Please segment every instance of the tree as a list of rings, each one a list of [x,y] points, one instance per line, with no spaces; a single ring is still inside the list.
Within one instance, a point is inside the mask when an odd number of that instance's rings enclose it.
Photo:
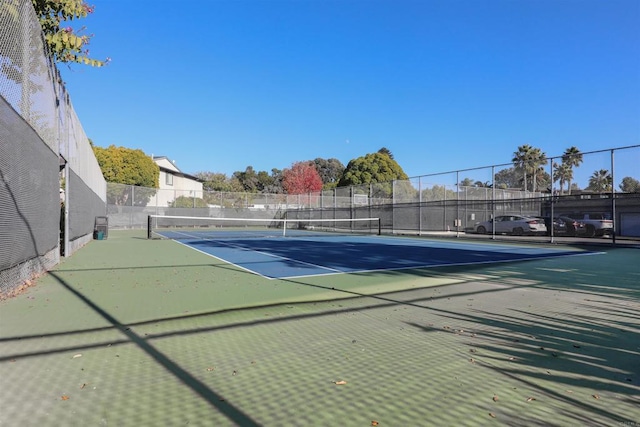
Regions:
[[[461,187],[470,187],[474,186],[474,182],[473,179],[466,177],[468,178],[464,178],[461,182],[460,180],[459,185]]]
[[[514,167],[503,169],[496,173],[494,177],[494,187],[504,189],[511,188],[515,188],[519,187],[520,179],[519,174]]]
[[[336,186],[343,174],[345,167],[338,159],[334,158],[326,159],[320,158],[316,158],[313,162],[322,180],[324,189],[332,188]]]
[[[199,172],[194,175],[203,181],[203,190],[207,192],[212,192],[216,191],[223,192],[240,192],[244,191],[242,185],[238,179],[234,177],[227,177],[227,175],[223,173],[209,172]]]
[[[533,176],[532,183],[532,191],[536,192],[536,185],[539,181],[536,177],[542,168],[539,168],[547,162],[546,155],[538,148],[533,147],[527,144],[518,147],[518,151],[514,152],[512,160],[516,169],[522,173],[524,183],[523,187],[526,192],[528,188],[527,176]]]
[[[239,180],[242,185],[244,191],[252,193],[257,193],[259,190],[259,182],[257,173],[252,166],[247,166],[244,172],[238,171],[234,172],[233,177]]]
[[[104,61],[90,58],[87,46],[93,35],[83,35],[79,33],[74,33],[72,26],[62,26],[73,20],[85,18],[90,14],[94,12],[94,8],[81,0],[31,0],[43,32],[45,41],[54,60],[58,62],[67,63],[73,62],[98,67],[102,66],[109,62],[108,58]]]
[[[378,150],[378,153],[388,155],[393,161],[394,157],[392,153],[388,148],[384,147],[382,147],[382,148]]]
[[[570,194],[570,184],[573,177],[573,171],[571,166],[565,162],[559,163],[554,162],[553,165],[554,169],[553,174],[553,182],[559,181],[560,190],[560,194],[563,194],[564,184],[567,183],[567,190]]]
[[[169,202],[169,207],[178,208],[207,208],[208,206],[206,202],[202,198],[183,196],[178,196],[173,202]]]
[[[105,180],[110,183],[116,183],[144,187],[136,190],[134,202],[136,206],[145,206],[155,193],[155,189],[159,188],[159,166],[141,150],[110,145],[107,149],[92,145],[93,150]],[[112,185],[107,195],[110,204],[125,205],[130,197],[130,188],[120,188]]]
[[[608,170],[602,169],[598,171],[595,171],[589,179],[589,184],[586,190],[602,193],[605,192],[610,192],[612,189],[612,178]]]
[[[292,167],[283,171],[283,185],[284,189],[287,194],[303,194],[319,192],[322,188],[323,185],[322,180],[315,167],[313,162],[297,162],[292,165]]]
[[[624,177],[619,187],[623,192],[630,193],[640,193],[640,181],[634,178],[630,177]]]
[[[396,161],[392,159],[389,155],[378,152],[368,154],[350,161],[345,169],[343,175],[338,183],[338,186],[344,186],[374,183],[381,183],[390,182],[394,180],[406,180],[409,178]]]
[[[232,178],[237,179],[242,188],[238,191],[245,191],[251,193],[282,193],[283,191],[281,183],[282,181],[282,171],[273,167],[270,174],[265,171],[260,171],[256,172],[252,166],[247,166],[244,172],[238,171],[234,172]]]
[[[574,167],[578,167],[583,161],[583,156],[578,148],[574,146],[567,148],[562,156],[562,163],[568,166],[568,168],[572,171]],[[571,182],[573,178],[573,173],[571,173],[567,186],[570,195],[572,187]]]

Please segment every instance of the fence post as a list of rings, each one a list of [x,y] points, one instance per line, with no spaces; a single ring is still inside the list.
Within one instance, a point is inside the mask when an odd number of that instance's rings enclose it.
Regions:
[[[615,246],[616,242],[616,236],[618,232],[617,220],[616,219],[616,204],[615,189],[614,182],[615,184],[614,174],[615,170],[614,169],[614,149],[612,149],[610,153],[611,171],[611,192],[612,214],[613,231],[612,238],[612,242]]]

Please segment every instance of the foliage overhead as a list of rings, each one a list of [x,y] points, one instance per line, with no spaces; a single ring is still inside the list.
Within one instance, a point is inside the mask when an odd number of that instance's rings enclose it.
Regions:
[[[368,154],[350,161],[345,169],[343,175],[337,186],[345,186],[374,183],[389,182],[395,180],[406,180],[409,178],[396,161],[387,154],[377,152]]]
[[[107,64],[110,59],[102,60],[93,59],[89,57],[90,52],[87,47],[93,35],[82,34],[84,27],[77,32],[70,25],[64,26],[71,21],[85,18],[94,11],[94,7],[89,5],[82,0],[31,0],[44,34],[44,38],[55,61],[65,63],[77,63],[99,67]]]
[[[287,194],[302,194],[313,193],[321,191],[323,186],[322,180],[313,162],[297,162],[292,165],[292,167],[283,171],[283,187]]]

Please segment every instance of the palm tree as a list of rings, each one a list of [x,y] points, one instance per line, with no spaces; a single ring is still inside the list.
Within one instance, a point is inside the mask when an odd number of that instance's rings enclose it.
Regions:
[[[598,171],[595,171],[589,179],[589,185],[586,189],[596,192],[610,192],[612,188],[612,178],[608,170],[602,169]]]
[[[546,155],[538,148],[533,147],[527,144],[518,147],[518,151],[514,152],[514,157],[512,158],[515,168],[523,172],[524,180],[524,190],[527,191],[527,174],[530,173],[534,176],[532,188],[534,192],[536,189],[536,173],[540,170],[540,166],[547,162]]]
[[[567,183],[567,189],[569,193],[570,191],[569,184],[573,177],[573,171],[570,165],[564,163],[555,163],[554,161],[553,167],[554,165],[553,181],[559,181],[560,185],[560,194],[563,194],[564,184]]]
[[[567,165],[571,170],[575,167],[578,167],[583,161],[583,155],[577,147],[573,146],[565,150],[562,156],[562,163]],[[569,178],[567,186],[569,194],[571,193],[571,181],[573,177],[572,173],[570,178]]]

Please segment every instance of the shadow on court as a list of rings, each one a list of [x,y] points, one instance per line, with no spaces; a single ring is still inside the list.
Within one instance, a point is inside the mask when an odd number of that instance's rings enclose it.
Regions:
[[[171,242],[137,242],[131,250],[124,250],[129,240],[95,242],[32,289],[30,295],[1,303],[0,374],[6,381],[3,391],[3,418],[24,425],[69,425],[79,418],[91,424],[146,425],[370,425],[374,419],[382,425],[453,425],[462,419],[477,426],[496,421],[509,425],[606,425],[635,422],[640,390],[638,371],[640,329],[637,250],[610,251],[598,257],[545,258],[531,261],[383,271],[269,281]],[[345,379],[345,387],[334,384]]]

